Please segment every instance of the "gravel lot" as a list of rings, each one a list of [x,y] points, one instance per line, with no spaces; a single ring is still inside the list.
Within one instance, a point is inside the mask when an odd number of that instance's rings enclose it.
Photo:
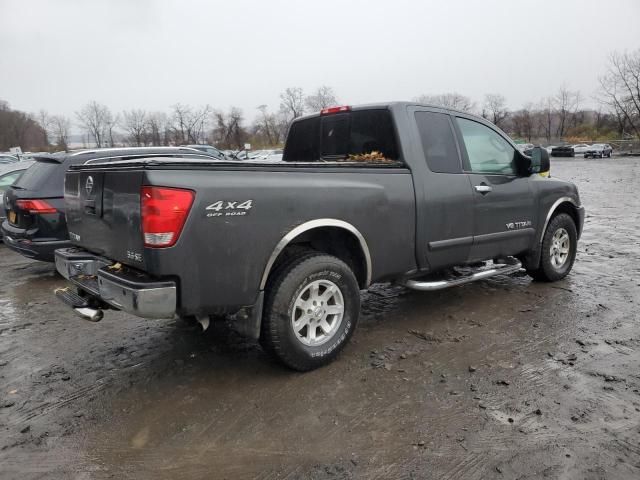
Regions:
[[[640,198],[640,158],[617,158],[600,160],[552,159],[552,175],[577,182],[588,213],[573,274],[556,284],[533,283],[528,276],[501,277],[436,293],[413,292],[397,286],[379,285],[363,294],[364,310],[358,332],[337,362],[308,374],[291,373],[272,362],[259,347],[216,325],[203,336],[196,326],[177,321],[148,321],[109,311],[101,323],[92,324],[75,317],[53,298],[53,289],[64,284],[51,265],[30,261],[0,246],[0,478],[36,478],[175,478],[342,479],[439,478],[462,479],[501,478],[640,479]]]

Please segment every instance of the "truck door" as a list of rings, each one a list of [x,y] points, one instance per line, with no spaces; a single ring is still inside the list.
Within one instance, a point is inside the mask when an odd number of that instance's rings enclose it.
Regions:
[[[414,171],[414,181],[419,194],[417,204],[417,252],[422,268],[433,270],[462,263],[468,260],[473,238],[473,196],[469,182],[462,168],[461,153],[457,145],[451,116],[447,113],[425,107],[410,107],[409,115],[414,117],[418,141],[413,143],[421,147]]]
[[[470,260],[480,260],[518,254],[528,250],[531,246],[535,231],[533,227],[536,223],[534,197],[528,176],[519,175],[515,164],[516,150],[499,132],[480,122],[457,115],[455,119],[463,158],[463,164],[472,188],[474,203],[474,237],[470,255]]]

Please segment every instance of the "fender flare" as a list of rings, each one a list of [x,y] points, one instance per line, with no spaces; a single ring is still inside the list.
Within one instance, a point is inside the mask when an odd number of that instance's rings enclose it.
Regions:
[[[578,205],[574,199],[570,197],[565,196],[558,199],[553,203],[548,212],[545,220],[543,228],[541,230],[540,235],[538,241],[538,245],[541,246],[543,241],[544,235],[546,231],[548,224],[552,218],[553,214],[560,204],[567,202],[572,204],[576,208],[578,208]]]
[[[281,238],[270,255],[262,275],[260,286],[260,291],[264,290],[270,273],[279,255],[286,247],[289,243],[301,234],[307,231],[323,227],[334,227],[343,229],[354,235],[357,239],[364,255],[366,272],[365,289],[371,284],[372,267],[371,256],[366,240],[359,230],[351,224],[341,220],[329,218],[322,218],[308,221],[294,228]]]

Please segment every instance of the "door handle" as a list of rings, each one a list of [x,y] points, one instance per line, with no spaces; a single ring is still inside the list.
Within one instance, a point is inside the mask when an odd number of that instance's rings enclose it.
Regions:
[[[477,192],[484,194],[488,193],[492,191],[492,187],[487,185],[481,184],[483,185],[477,185],[474,187]]]

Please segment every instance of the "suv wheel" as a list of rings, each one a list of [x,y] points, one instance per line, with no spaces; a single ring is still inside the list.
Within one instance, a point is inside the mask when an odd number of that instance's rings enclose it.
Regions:
[[[276,270],[267,287],[264,313],[262,321],[261,342],[264,348],[287,366],[298,371],[312,370],[330,362],[337,356],[355,330],[360,310],[360,296],[358,283],[351,269],[341,260],[332,256],[307,250],[294,256]]]
[[[562,213],[552,218],[548,225],[543,238],[540,264],[538,269],[528,270],[528,274],[537,280],[550,282],[559,280],[567,276],[571,270],[575,259],[577,248],[577,232],[575,224],[572,218],[568,214]]]

